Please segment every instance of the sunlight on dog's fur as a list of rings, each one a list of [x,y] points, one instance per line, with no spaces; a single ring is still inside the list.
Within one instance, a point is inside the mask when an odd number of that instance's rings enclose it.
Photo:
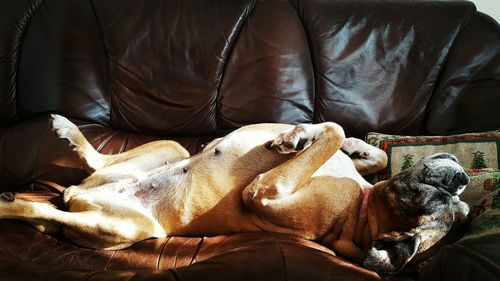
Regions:
[[[250,231],[268,231],[285,233],[320,242],[346,257],[363,264],[368,268],[385,273],[397,273],[413,258],[427,250],[449,232],[454,223],[462,222],[469,211],[468,206],[457,198],[469,180],[455,157],[449,154],[437,154],[423,159],[413,167],[386,181],[371,185],[361,176],[383,169],[388,161],[384,152],[358,139],[345,138],[342,127],[332,122],[310,125],[260,124],[243,127],[223,138],[214,140],[200,153],[191,157],[183,147],[172,141],[159,141],[146,144],[120,154],[104,155],[97,152],[73,123],[60,115],[52,115],[53,130],[59,137],[67,140],[83,161],[90,175],[81,184],[69,187],[63,195],[69,212],[61,211],[45,204],[17,199],[10,193],[3,193],[0,202],[0,217],[22,219],[35,224],[41,230],[59,226],[65,235],[79,245],[99,249],[121,249],[141,240],[170,235],[214,235]]]

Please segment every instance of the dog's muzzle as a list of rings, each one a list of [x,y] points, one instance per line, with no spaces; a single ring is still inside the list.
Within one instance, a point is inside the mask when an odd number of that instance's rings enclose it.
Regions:
[[[452,185],[454,188],[455,189],[450,192],[452,195],[458,195],[464,191],[466,185],[469,184],[470,180],[469,176],[466,173],[462,172],[457,172],[454,176],[452,180]]]
[[[453,181],[454,184],[458,186],[465,185],[466,185],[469,183],[470,179],[468,175],[466,173],[462,172],[457,172],[454,176],[452,181]]]

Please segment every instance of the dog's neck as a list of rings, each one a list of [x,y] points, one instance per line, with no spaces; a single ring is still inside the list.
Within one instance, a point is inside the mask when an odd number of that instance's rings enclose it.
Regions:
[[[363,195],[359,209],[358,216],[358,220],[355,233],[355,242],[362,251],[366,253],[368,247],[371,243],[372,239],[371,230],[369,223],[368,217],[369,213],[369,203],[373,192],[373,188],[363,188]]]
[[[363,191],[363,198],[360,207],[359,213],[365,213],[368,205],[368,201],[370,197],[370,195],[373,189],[371,188],[364,188]]]
[[[383,182],[377,184],[372,188],[365,188],[363,191],[363,197],[359,209],[358,223],[357,224],[355,238],[356,244],[366,253],[374,240],[376,239],[378,235],[391,228],[392,220],[391,222],[392,213],[390,199],[385,189],[386,189],[387,184]]]

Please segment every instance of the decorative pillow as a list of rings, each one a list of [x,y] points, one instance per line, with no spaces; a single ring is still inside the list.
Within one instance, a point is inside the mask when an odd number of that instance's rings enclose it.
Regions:
[[[408,136],[388,135],[376,133],[369,133],[366,138],[367,143],[378,147],[386,152],[388,157],[388,164],[387,169],[378,173],[378,180],[383,180],[387,179],[412,165],[422,158],[440,152],[447,152],[456,155],[463,167],[470,169],[472,173],[478,173],[488,169],[499,169],[500,154],[500,130],[492,132],[465,134],[449,136]]]
[[[500,233],[500,188],[497,184],[494,188],[495,190],[489,193],[480,199],[473,203],[469,204],[471,209],[469,216],[472,220],[469,226],[469,231],[465,234],[464,238],[486,234],[496,233]],[[500,177],[500,171],[496,175]]]
[[[465,237],[491,233],[500,231],[500,130],[490,132],[465,134],[449,136],[408,136],[388,135],[376,133],[369,133],[366,138],[367,142],[385,151],[388,156],[388,167],[375,176],[374,182],[387,179],[411,166],[422,158],[440,152],[446,152],[455,154],[471,179],[469,185],[460,197],[464,202],[468,203],[471,209],[470,216],[472,220],[468,232]]]

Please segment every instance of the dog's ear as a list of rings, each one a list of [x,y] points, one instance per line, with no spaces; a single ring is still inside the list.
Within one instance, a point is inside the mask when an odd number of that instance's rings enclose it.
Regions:
[[[411,232],[393,232],[380,235],[373,243],[368,252],[364,262],[364,266],[380,273],[385,273],[394,274],[398,272],[410,261],[417,251],[421,240],[419,235]]]

